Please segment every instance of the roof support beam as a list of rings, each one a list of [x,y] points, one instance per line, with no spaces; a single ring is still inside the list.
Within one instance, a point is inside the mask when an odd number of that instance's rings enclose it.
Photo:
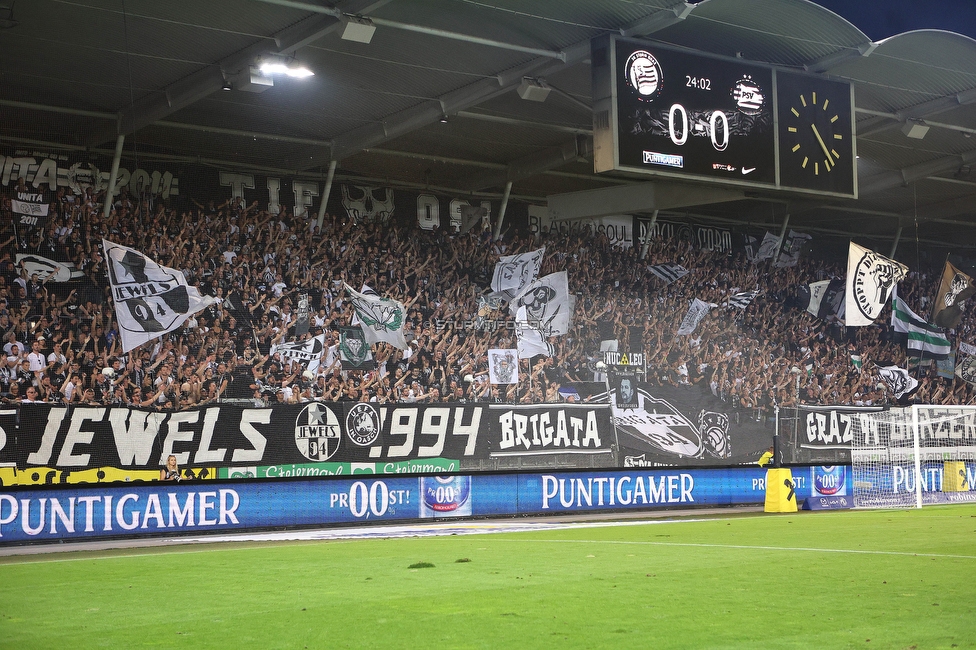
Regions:
[[[863,109],[855,109],[858,113],[871,115],[880,118],[872,123],[863,124],[857,128],[857,137],[866,137],[896,128],[909,119],[924,119],[929,116],[944,112],[958,107],[976,103],[976,88],[953,95],[941,97],[892,113],[885,113]]]
[[[879,174],[859,184],[859,195],[863,197],[878,193],[932,176],[956,170],[963,165],[973,164],[976,160],[976,150],[971,150],[962,154],[944,157],[910,166],[899,170],[890,171]]]
[[[501,171],[482,173],[460,181],[459,186],[472,192],[520,180],[552,169],[579,158],[588,156],[592,154],[592,140],[585,136],[577,136],[573,139],[565,142],[561,146],[537,151],[511,162]]]
[[[560,60],[538,57],[516,68],[499,74],[493,79],[483,79],[433,100],[397,112],[379,124],[372,123],[361,126],[337,137],[332,152],[311,159],[308,168],[322,165],[330,157],[339,160],[367,148],[372,147],[404,134],[436,122],[445,114],[454,114],[482,103],[507,92],[519,84],[524,76],[542,77],[589,59],[591,49],[589,40],[585,40],[564,49]],[[693,5],[683,3],[680,11],[663,10],[652,15],[662,14],[662,20],[640,27],[639,35],[647,35],[685,18],[693,9]],[[620,33],[636,33],[625,27]],[[673,21],[666,14],[671,14]]]
[[[745,192],[716,187],[668,182],[647,182],[638,184],[547,196],[551,220],[576,220],[585,218],[663,210],[745,199]]]
[[[818,73],[824,73],[838,66],[853,60],[870,56],[879,45],[870,41],[863,43],[855,48],[845,48],[808,64],[804,65],[804,69],[809,72]]]
[[[621,35],[625,37],[636,37],[645,36],[659,31],[684,20],[691,14],[696,6],[685,2],[667,9],[661,10],[625,28],[619,30]]]
[[[531,47],[489,39],[467,34],[385,19],[379,18],[370,18],[371,22],[376,25],[439,37],[492,47],[558,59],[565,60],[563,52]],[[265,3],[297,9],[331,16],[340,20],[349,15],[355,15],[350,12],[301,1],[293,0],[258,0]]]
[[[257,56],[271,52],[289,54],[339,28],[342,24],[336,17],[315,14],[273,35],[274,45],[270,44],[267,39],[262,39],[216,63],[207,66],[169,85],[160,92],[151,92],[120,111],[118,127],[107,127],[95,132],[88,141],[93,145],[98,145],[113,139],[118,135],[127,135],[153,123],[222,89],[226,76],[247,70]],[[379,0],[362,8],[360,12],[367,12],[385,4],[391,0]]]

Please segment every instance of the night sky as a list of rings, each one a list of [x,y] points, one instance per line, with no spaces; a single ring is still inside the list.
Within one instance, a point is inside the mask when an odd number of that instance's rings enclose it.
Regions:
[[[956,32],[976,39],[976,2],[968,0],[813,0],[818,4],[832,11],[849,21],[874,41],[878,41],[896,34],[921,29],[939,29]]]

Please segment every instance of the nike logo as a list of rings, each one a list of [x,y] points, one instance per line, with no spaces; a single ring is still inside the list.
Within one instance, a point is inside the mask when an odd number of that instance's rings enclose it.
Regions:
[[[749,168],[742,167],[741,171],[743,175],[746,175],[756,170],[756,168],[755,167]]]

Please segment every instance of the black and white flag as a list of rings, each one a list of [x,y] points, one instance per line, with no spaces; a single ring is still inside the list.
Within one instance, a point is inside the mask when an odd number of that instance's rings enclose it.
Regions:
[[[847,327],[872,325],[886,305],[896,284],[907,275],[908,267],[850,241],[849,248],[848,269],[846,283],[846,323]]]
[[[932,321],[935,325],[949,329],[955,328],[961,321],[966,301],[976,293],[976,285],[973,278],[959,270],[947,260],[945,266],[936,300],[933,307]]]
[[[502,301],[502,297],[495,295],[487,296],[483,295],[478,297],[478,311],[474,326],[475,329],[482,330],[490,329],[488,321],[492,311],[500,309]]]
[[[141,253],[124,246],[103,240],[103,247],[107,261],[109,279],[124,353],[179,327],[192,315],[207,307],[215,301],[213,297],[201,295],[195,287],[189,285],[182,272],[159,264]]]
[[[774,258],[779,250],[781,242],[781,238],[769,232],[767,232],[755,255],[750,261],[757,263],[765,260]]]
[[[472,230],[475,226],[484,222],[488,214],[488,210],[484,206],[462,205],[459,210],[460,222],[458,226],[460,234],[465,234]]]
[[[370,346],[361,327],[340,327],[340,340],[338,348],[342,368],[346,370],[373,370],[376,366]]]
[[[877,370],[880,377],[888,386],[896,398],[900,400],[904,397],[909,395],[918,388],[919,383],[915,378],[911,377],[907,370],[896,366],[879,366]]]
[[[42,230],[46,227],[50,215],[49,210],[50,206],[45,192],[39,188],[35,189],[29,189],[25,191],[16,191],[11,200],[11,210],[15,216],[13,221],[19,238],[24,238],[31,232]]]
[[[756,290],[737,293],[730,297],[728,302],[728,306],[744,310],[760,292],[758,289]]]
[[[73,262],[60,262],[40,255],[29,253],[18,253],[15,258],[18,266],[23,266],[29,276],[35,273],[40,281],[66,282],[84,277],[83,272],[79,270]]]
[[[798,264],[801,252],[805,243],[813,239],[811,235],[790,230],[784,241],[778,257],[773,266],[777,268],[792,267]]]
[[[692,303],[681,324],[676,334],[679,336],[692,334],[703,319],[714,305],[695,298]]]
[[[538,276],[545,250],[545,246],[535,251],[507,256],[501,256],[495,266],[491,286],[492,290],[506,300],[511,301],[522,293],[525,289]]]
[[[518,383],[519,379],[518,356],[518,349],[488,349],[489,383],[494,384],[509,385]]]
[[[527,285],[523,293],[511,302],[510,309],[513,315],[517,314],[521,308],[525,307],[527,320],[542,331],[545,336],[556,336],[568,333],[571,324],[572,308],[568,286],[568,275],[566,271],[560,271],[540,278]]]
[[[689,273],[689,270],[678,264],[674,263],[666,263],[657,265],[647,266],[648,270],[660,279],[667,285],[683,277]]]
[[[813,316],[818,316],[822,301],[830,284],[831,280],[824,280],[800,286],[801,294],[806,300],[805,310]]]
[[[551,357],[554,353],[554,349],[540,329],[529,321],[526,308],[523,304],[516,314],[516,330],[518,358],[530,358],[540,355]]]
[[[270,351],[270,355],[279,354],[284,361],[296,361],[305,367],[305,369],[314,373],[318,371],[322,354],[325,350],[325,333],[302,342],[295,342],[272,345]]]
[[[297,339],[308,333],[310,322],[310,308],[309,297],[307,293],[301,293],[298,299],[298,303],[296,312],[295,333]]]

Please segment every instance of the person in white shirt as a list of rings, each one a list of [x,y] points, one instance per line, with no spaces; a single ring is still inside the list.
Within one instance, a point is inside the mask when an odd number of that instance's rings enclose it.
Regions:
[[[47,360],[42,349],[43,339],[38,339],[33,342],[32,347],[32,351],[26,356],[29,363],[30,372],[37,373],[43,371],[47,366]]]
[[[62,344],[58,341],[54,346],[53,350],[47,357],[48,364],[67,364],[67,357],[62,353]]]

